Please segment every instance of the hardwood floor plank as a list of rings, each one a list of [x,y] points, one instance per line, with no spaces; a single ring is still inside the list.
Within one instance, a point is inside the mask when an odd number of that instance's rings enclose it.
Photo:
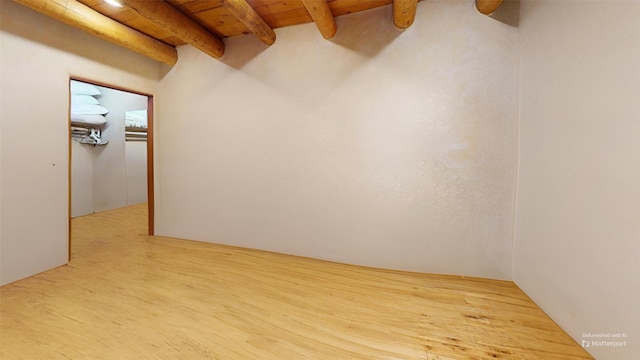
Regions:
[[[551,320],[513,282],[453,276],[419,274],[359,267],[247,249],[146,235],[146,204],[72,219],[73,246],[70,264],[0,288],[0,359],[381,359],[461,360],[469,359],[593,359]]]

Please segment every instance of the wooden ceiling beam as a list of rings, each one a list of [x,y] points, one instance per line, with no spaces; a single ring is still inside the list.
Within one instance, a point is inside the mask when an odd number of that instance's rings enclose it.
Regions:
[[[246,26],[248,30],[254,34],[263,42],[268,45],[272,45],[276,39],[276,35],[274,31],[245,0],[222,0],[223,6],[241,22]]]
[[[489,15],[496,11],[499,6],[503,3],[503,0],[477,0],[475,1],[477,10],[481,13],[487,15]]]
[[[175,48],[119,23],[74,0],[13,0],[13,1],[59,21],[118,45],[160,62],[173,66],[178,60],[177,52]]]
[[[337,30],[336,22],[326,0],[301,0],[324,38],[329,39],[333,38]]]
[[[187,16],[164,1],[132,0],[121,0],[122,4],[142,17],[151,22],[161,29],[172,34],[184,42],[188,43],[207,54],[215,58],[219,58],[224,54],[225,46],[223,41],[218,37],[207,30]]]
[[[416,13],[418,0],[393,0],[392,4],[393,10],[393,18],[394,24],[397,28],[401,29],[405,29],[411,26],[414,22]]]

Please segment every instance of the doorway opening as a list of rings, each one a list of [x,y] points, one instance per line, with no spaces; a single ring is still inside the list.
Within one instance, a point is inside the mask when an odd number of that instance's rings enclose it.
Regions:
[[[153,95],[81,78],[72,77],[69,82],[69,128],[70,132],[69,155],[69,261],[71,257],[71,219],[76,217],[147,202],[148,218],[148,235],[154,234],[153,100]]]

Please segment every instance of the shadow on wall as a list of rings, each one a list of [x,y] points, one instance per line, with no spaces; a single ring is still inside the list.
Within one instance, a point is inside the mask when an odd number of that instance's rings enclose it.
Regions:
[[[154,80],[158,79],[158,71],[157,62],[127,49],[107,42],[94,36],[52,19],[35,11],[18,4],[8,1],[0,1],[2,10],[0,14],[0,29],[19,37],[53,48],[117,68],[121,70]],[[34,27],[32,19],[37,19],[42,26]],[[93,46],[97,42],[105,42],[109,46]],[[132,56],[138,57],[138,61],[132,62]],[[118,56],[126,52],[128,56]]]
[[[393,25],[392,6],[382,7],[343,16],[336,18],[337,32],[335,36],[331,41],[336,44],[357,52],[368,57],[373,57],[379,53],[405,31],[412,29],[400,30]]]
[[[225,54],[218,60],[237,70],[242,68],[270,47],[261,41],[256,36],[250,35],[242,35],[234,37],[234,41],[225,41]],[[273,46],[277,46],[278,40],[276,42]]]
[[[490,15],[490,17],[505,24],[515,27],[519,27],[520,0],[505,0],[502,4],[495,12]]]
[[[392,6],[385,6],[361,12],[336,17],[337,29],[336,35],[331,40],[325,40],[349,49],[368,57],[374,57],[404,32],[393,25],[392,12]],[[252,35],[233,37],[233,41],[225,41],[226,48],[224,56],[219,60],[236,69],[241,69],[258,56],[270,48]],[[300,26],[314,26],[313,23],[297,25]],[[281,45],[277,39],[273,46]],[[321,38],[320,32],[314,34]],[[286,39],[281,41],[290,41],[293,39]]]

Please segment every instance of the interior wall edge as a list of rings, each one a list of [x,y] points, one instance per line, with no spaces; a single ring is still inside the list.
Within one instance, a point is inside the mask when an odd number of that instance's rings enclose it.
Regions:
[[[73,76],[120,84],[124,87],[152,93],[156,91],[159,76],[158,63],[103,41],[12,2],[3,1],[0,16],[0,34],[2,45],[0,64],[3,76],[0,80],[0,118],[2,129],[2,223],[0,283],[12,282],[64,264],[68,261],[69,145],[69,79]],[[8,136],[8,134],[33,134],[33,129],[39,129],[33,136]]]

